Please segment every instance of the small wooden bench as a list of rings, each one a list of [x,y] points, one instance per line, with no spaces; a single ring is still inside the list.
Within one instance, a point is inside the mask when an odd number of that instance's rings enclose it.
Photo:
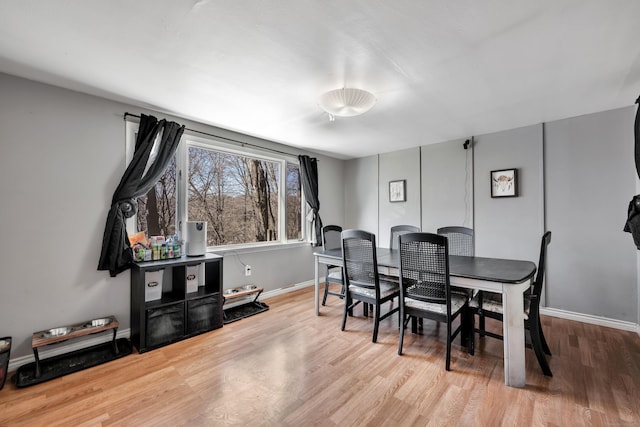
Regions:
[[[223,294],[225,300],[233,299],[247,296],[253,294],[257,294],[254,300],[255,302],[264,288],[252,287],[249,288],[245,287],[241,287],[239,288],[235,288],[225,291],[224,296]]]
[[[64,341],[110,330],[113,330],[113,337],[112,341],[114,353],[118,354],[118,347],[116,341],[116,336],[119,323],[114,316],[108,316],[103,318],[95,319],[68,326],[53,328],[46,330],[34,332],[32,338],[32,347],[35,358],[36,370],[35,377],[40,377],[40,361],[38,352],[38,348],[48,345],[59,343]]]

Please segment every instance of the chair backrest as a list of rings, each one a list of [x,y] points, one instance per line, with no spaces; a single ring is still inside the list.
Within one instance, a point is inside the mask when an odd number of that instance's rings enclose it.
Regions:
[[[378,274],[375,235],[371,233],[361,230],[346,230],[341,233],[342,241],[343,264],[346,286],[354,285],[369,288],[375,288],[379,293],[379,278]]]
[[[420,228],[415,226],[409,225],[397,225],[391,227],[390,232],[390,242],[389,249],[398,249],[399,245],[398,239],[400,235],[411,233],[420,232]]]
[[[399,240],[400,262],[399,268],[400,272],[400,293],[402,301],[406,297],[434,303],[447,304],[447,314],[450,315],[450,290],[449,267],[447,237],[431,233],[411,233],[400,236]]]
[[[544,233],[542,238],[540,250],[540,254],[536,274],[536,276],[531,289],[532,297],[532,304],[539,304],[543,285],[546,265],[546,256],[547,248],[550,243],[552,234],[550,230]]]
[[[337,225],[327,225],[322,228],[322,245],[324,250],[339,249],[341,248],[341,237],[342,227]]]
[[[449,255],[468,256],[474,256],[474,230],[466,227],[458,226],[448,226],[437,229],[437,234],[445,236],[448,238],[449,250]]]

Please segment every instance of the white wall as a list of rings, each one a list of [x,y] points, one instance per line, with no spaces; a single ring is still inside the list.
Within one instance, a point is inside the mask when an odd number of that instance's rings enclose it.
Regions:
[[[553,232],[547,278],[547,305],[559,309],[636,323],[638,316],[637,251],[630,233],[623,232],[629,202],[635,194],[637,177],[635,169],[633,131],[635,108],[630,107],[548,123],[546,127],[545,152],[547,227]]]
[[[490,134],[475,137],[474,158],[474,206],[475,254],[479,256],[530,260],[537,263],[541,238],[544,232],[544,203],[542,173],[542,125],[537,125]],[[491,198],[490,174],[492,170],[518,168],[519,197]]]
[[[421,192],[420,165],[420,147],[398,151],[379,155],[379,179],[380,183],[378,195],[379,205],[379,222],[377,239],[379,247],[389,247],[390,239],[390,228],[395,225],[410,225],[421,227],[420,216]],[[406,180],[406,191],[406,202],[389,202],[389,181]]]
[[[110,278],[107,272],[96,271],[107,209],[113,192],[125,168],[123,112],[154,112],[0,74],[0,192],[3,243],[0,247],[0,336],[13,336],[12,359],[31,354],[30,339],[33,332],[109,314],[117,316],[123,330],[129,328],[129,272]],[[546,226],[555,233],[550,247],[547,286],[549,307],[632,322],[639,318],[637,252],[630,235],[622,232],[628,202],[637,190],[633,164],[633,107],[547,124],[544,164],[542,168],[542,125],[475,137],[475,210],[478,251],[481,255],[536,259],[544,216],[540,212],[546,201]],[[388,179],[395,179],[413,150],[344,162],[319,155],[321,215],[325,223],[341,224],[346,228],[361,228],[378,233],[391,223],[383,202],[388,203]],[[313,279],[312,247],[303,247],[225,255],[224,274],[225,288],[247,283],[240,260],[253,266],[251,281],[269,290]],[[506,167],[521,167],[522,196],[515,199],[492,200],[489,195],[489,170]],[[194,129],[285,149],[291,149],[207,126],[156,113]],[[419,162],[412,159],[406,166],[408,202],[413,203],[415,186],[420,185]],[[407,224],[421,219],[419,204],[392,218]],[[425,160],[426,150],[423,146],[422,177],[429,176],[425,165],[438,159]],[[546,170],[546,199],[541,181]],[[423,229],[430,218],[425,211]],[[457,162],[455,175],[459,178],[461,173]],[[511,232],[517,239],[504,237]]]
[[[379,186],[378,169],[378,156],[371,156],[363,158],[345,161],[344,172],[345,181],[344,184],[344,224],[341,226],[345,229],[361,229],[377,234],[378,226],[378,190]]]
[[[0,249],[0,334],[13,336],[12,358],[31,353],[31,334],[36,331],[112,314],[120,320],[122,329],[129,326],[129,273],[111,279],[107,273],[96,271],[108,206],[113,192],[124,170],[124,106],[110,102],[0,74],[0,140],[3,146],[0,161],[0,194],[2,201],[3,244]]]
[[[190,128],[299,154],[294,149],[154,112],[6,75],[0,73],[0,141],[2,145],[0,157],[0,215],[3,242],[0,246],[0,336],[13,336],[11,359],[31,355],[31,336],[35,331],[71,324],[107,315],[116,315],[122,331],[129,329],[130,275],[128,271],[112,279],[107,272],[97,270],[106,217],[112,195],[125,169],[125,131],[124,112],[152,114],[182,123]],[[314,269],[310,244],[286,249],[224,254],[224,286],[228,288],[251,282],[259,284],[267,291],[312,280]],[[343,179],[343,161],[300,151],[319,158],[321,214],[333,222],[342,223],[344,208],[340,183]],[[239,260],[253,266],[253,275],[248,279]]]
[[[422,177],[422,230],[429,232],[436,232],[438,228],[449,226],[461,226],[473,228],[473,146],[471,145],[465,150],[463,146],[464,140],[456,140],[421,147]]]
[[[637,191],[638,180],[635,174],[633,154],[633,119],[636,108],[630,107],[544,124],[539,124],[475,137],[472,166],[460,140],[425,146],[421,150],[421,202],[423,231],[433,231],[443,225],[460,225],[470,215],[476,234],[476,255],[530,260],[537,263],[541,238],[546,229],[553,232],[549,253],[545,288],[546,306],[572,318],[601,319],[609,324],[631,325],[640,319],[638,283],[638,254],[630,234],[623,232],[628,203]],[[381,236],[393,222],[410,222],[420,210],[386,209],[388,180],[400,178],[399,170],[413,180],[414,163],[404,151],[380,155],[378,164],[373,157],[346,162],[345,218],[351,221],[350,226],[373,230],[377,228]],[[519,196],[514,198],[490,198],[490,171],[517,167],[519,174]],[[466,213],[465,193],[473,187],[473,210]],[[464,179],[468,170],[473,170],[473,182],[469,185]],[[379,188],[374,192],[369,189],[377,179]],[[388,244],[383,237],[380,245]]]

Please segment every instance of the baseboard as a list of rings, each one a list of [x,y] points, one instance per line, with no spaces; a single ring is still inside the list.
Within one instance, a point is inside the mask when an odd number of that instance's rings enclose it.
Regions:
[[[289,286],[265,292],[261,294],[261,297],[268,298],[273,297],[302,289],[308,287],[315,285],[314,280],[303,282]],[[324,282],[324,278],[320,278],[320,283]]]
[[[312,280],[310,281],[302,282],[300,283],[273,290],[262,292],[257,300],[260,300],[281,295],[298,290],[311,286],[314,286],[314,281]],[[246,303],[246,302],[254,299],[256,295],[249,295],[237,298],[233,300],[228,300],[223,307],[228,308],[232,308]],[[319,283],[323,283],[322,281]]]
[[[572,312],[553,308],[540,307],[540,312],[541,314],[580,322],[622,330],[624,330],[638,333],[640,336],[640,325],[630,322],[579,313]]]
[[[585,314],[578,313],[552,308],[548,308],[540,307],[540,314],[596,325],[634,332],[640,335],[640,325],[634,323]],[[55,356],[66,352],[101,343],[110,340],[111,336],[107,337],[92,337],[85,340],[79,340],[75,343],[71,343],[62,347],[39,352],[42,359]],[[315,285],[314,281],[310,280],[289,286],[264,292],[260,295],[260,299],[274,297]],[[34,361],[34,355],[29,355],[18,358],[11,359],[9,365],[9,371],[14,371],[21,366]],[[130,329],[124,329],[117,332],[117,338],[130,338]],[[323,283],[322,279],[319,283]]]
[[[47,350],[39,349],[39,358],[41,360],[73,351],[110,341],[112,340],[114,334],[110,333],[100,336],[90,337],[83,339],[71,340],[69,343],[62,346],[53,347]],[[33,354],[20,357],[9,360],[8,372],[12,372],[21,366],[35,361]],[[116,339],[123,338],[130,338],[131,329],[118,330],[116,334]]]

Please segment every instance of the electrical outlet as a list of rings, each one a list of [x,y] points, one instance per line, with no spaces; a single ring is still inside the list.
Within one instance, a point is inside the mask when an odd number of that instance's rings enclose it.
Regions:
[[[251,276],[251,273],[252,269],[250,265],[245,265],[245,276]]]

